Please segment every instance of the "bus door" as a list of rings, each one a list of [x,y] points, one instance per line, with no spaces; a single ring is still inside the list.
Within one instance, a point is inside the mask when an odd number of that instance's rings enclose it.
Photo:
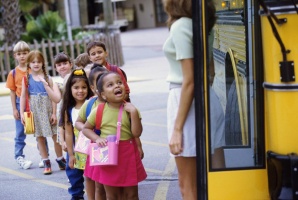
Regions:
[[[194,53],[195,73],[195,93],[198,165],[198,199],[208,199],[212,200],[223,199],[235,200],[242,199],[269,199],[265,160],[264,121],[263,81],[262,48],[260,24],[258,9],[254,9],[255,2],[248,0],[214,0],[217,19],[213,28],[210,32],[207,27],[211,24],[209,14],[208,0],[201,2],[193,1],[194,6]]]

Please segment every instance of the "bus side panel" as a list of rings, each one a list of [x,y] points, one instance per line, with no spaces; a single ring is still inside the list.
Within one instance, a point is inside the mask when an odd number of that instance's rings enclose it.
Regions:
[[[267,173],[266,169],[260,169],[258,170],[244,170],[234,171],[216,172],[208,173],[208,182],[212,183],[212,187],[208,187],[209,200],[217,200],[221,199],[226,200],[258,200],[256,199],[265,200],[270,200],[268,189],[267,177]]]
[[[261,20],[262,26],[262,33],[265,76],[264,80],[267,85],[270,85],[271,89],[265,88],[265,118],[266,126],[267,150],[281,154],[298,153],[298,144],[297,146],[298,136],[298,78],[297,74],[298,72],[298,47],[297,49],[298,41],[297,33],[298,21],[298,14],[284,14],[282,15],[277,15],[278,18],[286,18],[287,22],[282,25],[275,25],[286,49],[291,51],[287,55],[287,61],[293,61],[294,63],[295,81],[287,82],[281,82],[280,68],[279,64],[283,59],[280,47],[271,30],[267,17],[263,16]]]

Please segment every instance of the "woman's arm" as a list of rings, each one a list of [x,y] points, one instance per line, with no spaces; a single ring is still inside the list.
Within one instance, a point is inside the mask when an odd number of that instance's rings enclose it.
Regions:
[[[176,118],[172,137],[170,141],[170,150],[172,154],[176,155],[182,152],[183,148],[182,143],[183,130],[184,124],[185,122],[193,100],[194,88],[194,72],[193,59],[185,59],[181,60],[182,67],[183,79],[181,91],[180,101]]]

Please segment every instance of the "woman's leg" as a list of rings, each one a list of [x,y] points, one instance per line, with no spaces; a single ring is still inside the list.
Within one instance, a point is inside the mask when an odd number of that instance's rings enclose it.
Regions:
[[[137,200],[139,199],[138,194],[138,186],[133,186],[129,187],[124,187],[123,190],[123,200]]]
[[[94,181],[91,179],[87,177],[85,177],[85,188],[87,195],[87,199],[90,200],[95,200],[95,181]]]
[[[183,200],[195,200],[197,199],[197,195],[196,166],[196,157],[176,157],[175,159],[178,171],[179,185]]]
[[[106,197],[106,193],[104,187],[101,183],[97,182],[95,182],[95,200],[104,200],[108,199]]]

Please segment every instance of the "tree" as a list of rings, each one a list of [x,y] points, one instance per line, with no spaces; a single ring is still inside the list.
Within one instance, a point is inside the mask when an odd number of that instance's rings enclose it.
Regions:
[[[1,4],[3,9],[2,17],[3,23],[3,27],[5,31],[4,33],[5,41],[6,43],[7,41],[8,45],[11,45],[20,39],[22,25],[20,21],[20,17],[19,0],[1,0]]]
[[[21,13],[21,9],[24,13],[28,13],[31,11],[35,8],[43,4],[43,3],[48,5],[54,2],[54,0],[1,0],[0,2],[3,10],[2,14],[3,26],[5,33],[4,32],[5,42],[7,42],[9,46],[15,43],[20,39],[23,25],[20,19]]]

